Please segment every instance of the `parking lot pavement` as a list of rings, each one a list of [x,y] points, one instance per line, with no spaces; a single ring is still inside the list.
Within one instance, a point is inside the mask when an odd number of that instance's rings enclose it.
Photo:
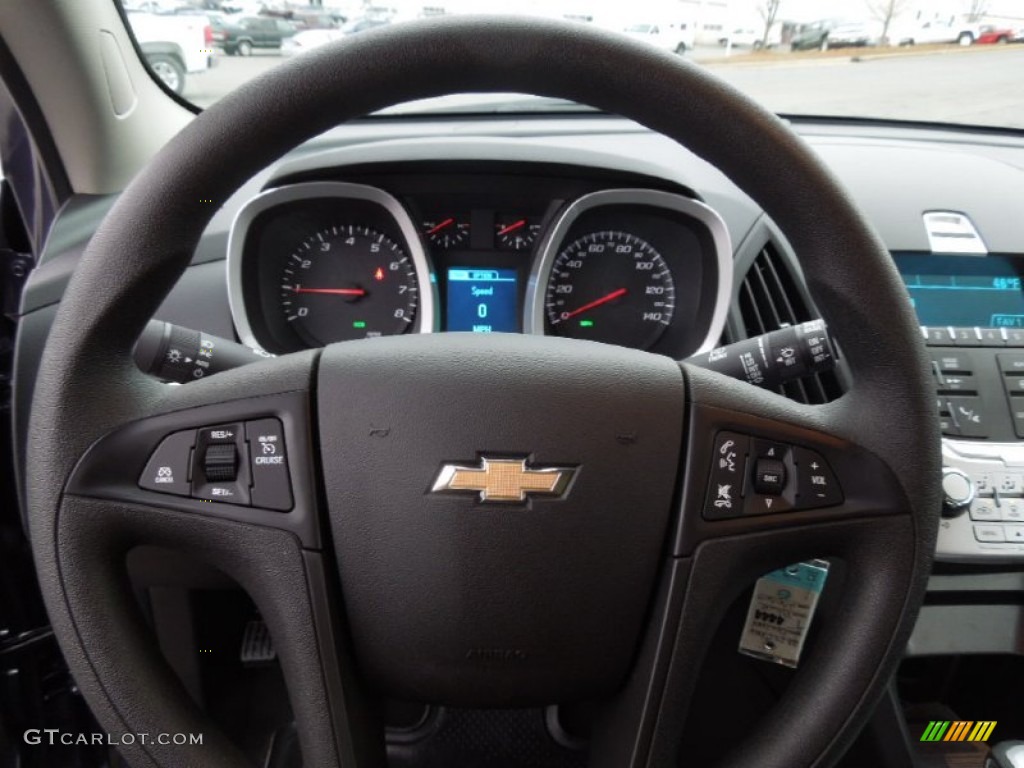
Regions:
[[[707,64],[710,70],[778,113],[860,117],[875,117],[1024,128],[1024,111],[1021,107],[1020,73],[1024,68],[1024,47],[991,46],[991,50],[972,49],[965,55],[938,53],[887,57],[867,54],[858,62],[855,53],[845,60],[823,60],[819,63],[805,62],[800,66],[741,67]]]
[[[851,51],[850,56],[822,59],[790,58],[783,53],[764,67],[754,63],[737,65],[739,56],[707,60],[701,64],[778,113],[891,118],[956,123],[998,125],[1024,128],[1024,112],[1021,108],[1019,72],[1024,71],[1024,46],[991,46],[991,50],[972,49],[961,55],[953,48],[951,52],[891,56]],[[222,94],[286,60],[277,53],[259,52],[247,58],[220,55],[216,66],[207,73],[187,78],[184,96],[201,106],[208,106]],[[466,96],[453,98],[453,105],[466,100]]]
[[[214,67],[203,74],[187,76],[183,97],[202,107],[206,107],[234,88],[287,60],[275,51],[254,51],[253,55],[246,57],[228,56],[220,52]]]

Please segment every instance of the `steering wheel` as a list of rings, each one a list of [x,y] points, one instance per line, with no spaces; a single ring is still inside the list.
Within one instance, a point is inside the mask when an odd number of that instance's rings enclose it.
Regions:
[[[836,181],[784,123],[733,89],[680,58],[580,25],[501,18],[455,18],[403,24],[366,33],[284,64],[222,99],[172,140],[122,194],[91,242],[67,289],[44,353],[33,400],[27,470],[31,540],[49,615],[74,677],[100,723],[111,733],[204,733],[201,747],[136,741],[121,748],[133,766],[238,766],[246,760],[190,699],[161,656],[131,593],[124,560],[143,544],[176,549],[217,566],[250,594],[269,629],[284,672],[305,763],[320,768],[383,765],[382,730],[367,702],[375,695],[476,707],[530,706],[584,699],[601,701],[601,720],[591,748],[591,766],[675,766],[686,712],[708,644],[728,605],[766,571],[818,556],[844,564],[836,613],[808,652],[779,705],[723,757],[726,765],[790,768],[830,764],[865,722],[900,658],[923,595],[935,541],[939,504],[939,438],[924,351],[904,289],[888,255]],[[350,342],[272,359],[177,388],[145,377],[132,362],[133,343],[186,266],[215,206],[284,152],[341,122],[407,100],[460,92],[513,91],[569,99],[623,115],[683,144],[725,172],[785,230],[851,371],[852,386],[837,402],[812,407],[655,355],[597,344],[537,336],[446,334]],[[708,520],[703,513],[722,433],[813,452],[826,462],[844,495],[836,506]],[[254,497],[248,505],[151,492],[138,484],[151,456],[170,437],[208,463],[213,442],[233,446],[236,473],[271,439],[291,488],[286,511]],[[517,478],[558,472],[547,491],[520,503],[489,503],[473,494],[433,492],[449,466],[495,456],[523,460]]]

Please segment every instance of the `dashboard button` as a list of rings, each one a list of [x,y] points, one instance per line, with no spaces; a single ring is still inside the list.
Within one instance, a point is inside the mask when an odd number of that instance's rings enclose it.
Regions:
[[[729,432],[720,432],[715,440],[712,458],[712,466],[704,513],[705,519],[725,519],[740,516],[743,512],[743,503],[742,498],[746,464],[746,459],[750,444],[749,437]]]
[[[973,479],[977,496],[993,496],[994,478],[993,474],[985,472],[973,475]]]
[[[1024,542],[1024,525],[1006,525],[1004,528],[1005,541],[1009,542]]]
[[[1004,387],[1008,395],[1019,395],[1024,394],[1024,376],[1016,375],[1004,375],[1003,378]]]
[[[981,345],[980,333],[977,328],[969,327],[958,327],[952,329],[953,341],[956,346],[961,346],[972,347]]]
[[[939,381],[938,386],[938,392],[941,394],[964,393],[977,393],[977,384],[974,376],[967,374],[951,374],[945,373]]]
[[[958,396],[948,398],[952,420],[958,428],[961,435],[967,437],[986,437],[988,433],[988,425],[981,399],[977,397],[968,397]]]
[[[977,541],[982,542],[1005,542],[1004,526],[1000,525],[990,524],[990,525],[978,524],[974,526],[974,534]]]
[[[954,346],[954,338],[949,327],[944,327],[933,326],[924,328],[925,340],[927,346]]]
[[[1002,495],[1017,495],[1021,494],[1024,487],[1024,477],[1018,473],[997,473],[995,477],[995,489]]]
[[[1005,522],[1024,523],[1024,500],[1020,499],[1000,499],[1000,506],[1001,520]]]
[[[1024,329],[1016,328],[1004,328],[1003,330],[1005,337],[1005,345],[1009,347],[1019,347],[1024,346]]]
[[[975,489],[972,481],[963,471],[953,468],[945,468],[943,472],[942,485],[944,495],[942,512],[944,517],[955,517],[963,513],[964,509],[972,502],[975,496]]]
[[[1000,347],[1006,345],[1001,328],[980,328],[979,331],[982,345],[988,347]]]
[[[969,511],[970,519],[974,521],[991,522],[999,522],[1001,519],[1000,509],[996,507],[993,499],[976,499],[970,504]]]
[[[940,373],[945,374],[968,374],[972,372],[972,365],[966,353],[951,350],[939,352],[935,351],[930,353],[931,360],[935,363]]]
[[[141,488],[162,493],[186,496],[190,494],[190,470],[192,451],[196,438],[196,430],[189,430],[175,433],[165,438],[151,456],[138,482]]]
[[[1000,370],[1006,374],[1024,374],[1024,353],[1001,353],[996,355]]]

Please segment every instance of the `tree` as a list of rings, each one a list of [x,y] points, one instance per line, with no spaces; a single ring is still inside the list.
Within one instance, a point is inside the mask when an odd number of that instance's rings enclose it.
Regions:
[[[974,23],[978,22],[988,13],[988,0],[970,0],[968,13],[967,16],[969,22]]]
[[[764,22],[763,32],[760,43],[762,49],[766,49],[768,46],[769,37],[776,20],[782,0],[764,0],[760,4],[758,8],[759,13]]]
[[[881,41],[884,44],[888,43],[889,30],[893,19],[905,10],[908,4],[908,0],[868,0],[867,4],[870,12],[874,17],[882,23]],[[981,2],[981,0],[972,0],[972,2]]]

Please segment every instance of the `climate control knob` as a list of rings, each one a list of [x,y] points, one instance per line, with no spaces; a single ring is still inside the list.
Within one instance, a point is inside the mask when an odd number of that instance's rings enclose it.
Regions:
[[[944,468],[942,477],[943,501],[942,516],[948,518],[956,517],[962,514],[975,498],[975,487],[970,477],[961,470],[953,468]]]

